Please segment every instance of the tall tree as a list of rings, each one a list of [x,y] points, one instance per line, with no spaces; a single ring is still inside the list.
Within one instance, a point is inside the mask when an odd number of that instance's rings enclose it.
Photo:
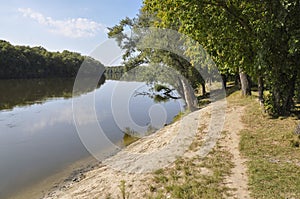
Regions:
[[[153,38],[149,37],[144,37],[147,31],[151,31],[140,29],[152,24],[151,18],[144,13],[142,13],[138,18],[132,19],[127,18],[123,20],[117,25],[109,29],[110,30],[109,35],[110,38],[115,38],[121,48],[125,50],[124,56],[123,56],[125,67],[126,65],[128,71],[134,68],[143,64],[162,64],[171,67],[180,73],[184,78],[176,79],[181,82],[179,87],[183,90],[181,93],[187,104],[188,109],[195,110],[197,106],[196,98],[194,97],[194,93],[193,89],[188,86],[191,85],[195,88],[200,84],[205,85],[204,80],[196,69],[192,67],[191,63],[181,56],[173,52],[167,50],[169,44],[166,44],[165,49],[153,48],[139,48],[137,45],[142,37],[144,44],[148,42],[149,46],[160,36],[168,37],[168,34],[164,35],[153,36]],[[131,34],[129,37],[124,31],[129,28],[131,30]],[[178,37],[178,41],[180,39],[178,34],[173,36]],[[205,95],[205,86],[203,86],[203,91]],[[167,40],[167,38],[162,38],[161,40]],[[151,33],[155,35],[155,31]]]
[[[229,67],[233,70],[241,72],[242,81],[242,85],[249,85],[247,74],[251,75],[253,79],[259,79],[260,94],[262,99],[263,82],[266,82],[270,90],[271,94],[268,101],[272,109],[271,113],[275,115],[286,115],[290,113],[293,103],[295,84],[299,70],[299,24],[300,2],[296,0],[281,0],[267,1],[253,0],[249,1],[243,0],[213,0],[209,1],[203,0],[144,0],[143,11],[153,13],[157,19],[154,24],[159,27],[174,28],[200,42],[211,55],[221,70],[225,67]],[[243,89],[245,94],[250,93],[248,88]]]

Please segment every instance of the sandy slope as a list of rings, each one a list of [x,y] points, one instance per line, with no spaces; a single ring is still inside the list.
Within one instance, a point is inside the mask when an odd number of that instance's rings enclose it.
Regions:
[[[126,192],[130,193],[130,198],[143,198],[148,191],[152,178],[152,172],[160,168],[171,166],[174,160],[179,156],[195,156],[204,157],[215,145],[223,128],[226,105],[222,102],[216,102],[207,107],[189,114],[181,120],[163,128],[157,133],[139,140],[114,156],[104,161],[101,166],[82,175],[79,179],[65,183],[44,197],[48,199],[57,198],[106,198],[109,196],[112,198],[121,198],[121,194],[119,186],[123,179],[126,183]],[[234,156],[234,162],[241,171],[232,171],[238,175],[233,175],[228,178],[228,183],[231,182],[230,186],[237,189],[236,196],[249,196],[242,191],[246,191],[247,179],[244,175],[239,174],[245,173],[246,169],[241,167],[242,163],[236,145],[239,139],[236,134],[239,128],[229,122],[226,122],[225,130],[231,133],[227,139],[232,140],[228,149]],[[191,153],[188,148],[199,132],[203,134],[204,144],[202,148],[195,153]],[[227,113],[226,117],[227,121],[238,121],[241,115],[242,110],[238,108],[238,114],[227,109]],[[200,132],[198,129],[206,129]]]

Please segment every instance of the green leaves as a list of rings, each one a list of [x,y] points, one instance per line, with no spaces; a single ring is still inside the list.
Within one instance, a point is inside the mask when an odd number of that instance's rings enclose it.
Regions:
[[[211,63],[206,62],[208,55],[199,55],[199,49],[204,48],[217,65],[219,70],[223,74],[233,74],[237,72],[239,67],[254,79],[263,76],[270,91],[273,97],[270,101],[274,107],[275,113],[278,109],[280,114],[285,114],[290,112],[294,95],[294,90],[283,91],[293,85],[288,82],[296,80],[294,74],[298,75],[300,72],[300,2],[296,0],[266,1],[256,0],[209,0],[144,0],[141,12],[137,19],[132,20],[126,19],[119,24],[123,27],[128,25],[131,27],[140,26],[151,26],[172,29],[186,35],[200,44],[199,48],[194,45],[185,49],[185,54],[190,60],[190,65],[188,64],[184,67],[179,65],[176,69],[181,68],[185,70],[197,65],[201,64],[206,71],[209,72]],[[142,51],[139,55],[139,60],[150,60],[163,61],[169,64],[174,64],[174,56],[158,51]],[[112,33],[118,33],[125,31],[120,26],[116,26]],[[127,51],[126,57],[131,57],[133,49]],[[188,78],[193,78],[190,72]]]
[[[15,78],[33,78],[56,77],[75,77],[82,63],[86,57],[82,56],[78,53],[66,51],[66,50],[61,53],[57,52],[50,52],[45,49],[41,47],[35,47],[31,48],[27,46],[13,46],[8,42],[4,41],[0,41],[0,78],[4,79]],[[95,66],[102,66],[102,64],[98,62],[94,62]]]

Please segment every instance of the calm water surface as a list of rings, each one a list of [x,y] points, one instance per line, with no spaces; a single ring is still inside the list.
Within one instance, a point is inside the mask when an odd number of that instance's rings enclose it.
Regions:
[[[49,80],[0,80],[0,194],[0,198],[8,198],[20,190],[30,186],[66,168],[75,162],[91,156],[82,143],[76,130],[73,118],[72,97],[73,80],[65,79],[53,79]],[[127,93],[126,88],[133,87],[138,88],[136,93],[129,100],[129,109],[133,122],[141,126],[147,126],[151,121],[149,113],[149,109],[155,105],[160,105],[165,109],[166,117],[165,123],[170,123],[174,117],[183,109],[183,102],[180,100],[170,100],[166,102],[155,102],[150,95],[138,94],[141,93],[149,92],[150,87],[141,82],[123,82],[108,80],[97,89],[75,97],[75,99],[83,99],[91,95],[95,95],[95,106],[98,122],[110,140],[123,146],[125,124],[121,127],[116,124],[111,108],[111,97],[116,85],[121,85],[123,91],[117,91]],[[160,115],[162,110],[158,109],[156,113],[152,111],[152,119]],[[122,104],[122,97],[118,97],[116,102]],[[103,143],[99,140],[99,147]],[[127,127],[132,127],[129,123]],[[105,150],[104,144],[102,149]]]

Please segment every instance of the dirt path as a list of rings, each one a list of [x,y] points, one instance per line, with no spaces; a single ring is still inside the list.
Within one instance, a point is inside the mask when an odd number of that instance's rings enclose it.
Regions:
[[[246,163],[246,159],[242,158],[240,154],[239,147],[240,137],[239,133],[244,127],[241,121],[241,117],[244,111],[244,107],[233,107],[228,109],[226,113],[226,117],[224,129],[226,132],[225,138],[221,140],[220,145],[230,152],[233,156],[232,160],[234,164],[234,168],[232,170],[232,174],[226,178],[226,182],[229,188],[235,189],[232,192],[233,198],[242,199],[246,199],[250,198],[248,187],[248,180]]]

